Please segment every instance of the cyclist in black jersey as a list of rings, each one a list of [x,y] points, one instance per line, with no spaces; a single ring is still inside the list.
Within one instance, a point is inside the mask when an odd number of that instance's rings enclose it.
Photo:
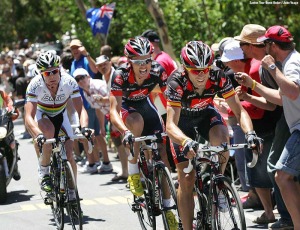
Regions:
[[[252,123],[248,114],[242,107],[229,78],[225,77],[224,72],[213,66],[214,55],[209,46],[200,41],[191,41],[183,47],[180,57],[183,69],[178,69],[168,78],[166,94],[167,96],[167,132],[173,143],[172,150],[175,163],[177,168],[179,184],[178,195],[178,206],[184,230],[192,230],[193,212],[194,203],[193,194],[193,187],[195,179],[194,170],[187,176],[182,170],[188,166],[188,160],[196,156],[194,149],[198,142],[192,141],[195,137],[194,127],[197,127],[200,135],[214,146],[217,146],[225,142],[229,143],[229,135],[226,123],[223,119],[219,112],[214,106],[213,100],[216,95],[225,99],[237,118],[246,136],[247,142],[253,146],[259,146],[259,139],[253,129]],[[220,159],[222,164],[221,169],[224,172],[229,155],[226,151]],[[224,205],[224,195],[220,192],[219,199],[219,205]]]
[[[155,90],[164,92],[166,87],[167,75],[164,68],[157,62],[152,60],[151,55],[153,48],[149,40],[143,37],[136,37],[129,40],[125,47],[124,52],[129,61],[120,66],[113,74],[111,85],[110,108],[110,117],[111,121],[120,132],[124,134],[123,143],[126,146],[132,136],[136,137],[150,135],[164,131],[164,126],[163,121],[154,105],[149,98],[149,94]],[[134,146],[134,151],[135,155],[133,159],[129,161],[128,168],[128,180],[131,192],[137,196],[142,196],[144,191],[140,179],[139,169],[137,162],[137,158],[139,151],[139,145],[137,142]],[[166,153],[165,144],[159,142],[158,147],[162,160],[168,168],[170,168]],[[176,221],[173,214],[172,219],[167,218],[169,223]],[[164,202],[168,202],[168,198],[164,197]],[[175,224],[173,229],[176,229]]]

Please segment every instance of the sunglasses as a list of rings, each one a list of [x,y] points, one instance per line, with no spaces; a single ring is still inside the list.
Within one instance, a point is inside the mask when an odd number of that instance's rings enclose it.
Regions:
[[[56,69],[49,71],[43,71],[42,74],[44,77],[48,77],[48,76],[57,74],[59,71],[58,67],[57,69]]]
[[[208,68],[201,68],[203,69],[195,68],[186,68],[186,70],[195,75],[199,75],[202,71],[203,74],[207,74],[209,71],[211,67],[206,67]]]
[[[83,75],[78,75],[78,77],[77,75],[75,79],[77,83],[78,82],[82,80],[87,76]]]
[[[130,61],[134,64],[141,65],[145,65],[151,63],[152,61],[151,57],[146,59],[140,60],[134,60],[130,59]]]

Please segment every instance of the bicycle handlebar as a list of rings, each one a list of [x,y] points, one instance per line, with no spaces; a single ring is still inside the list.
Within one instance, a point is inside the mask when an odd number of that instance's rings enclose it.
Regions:
[[[247,147],[248,149],[249,147],[247,143],[242,143],[244,144],[235,144],[216,146],[209,146],[201,144],[199,144],[198,149],[196,152],[198,157],[199,152],[212,152],[217,153],[230,150],[234,150],[243,148]],[[249,168],[253,168],[256,164],[258,159],[258,155],[257,153],[253,151],[253,158],[251,162],[246,164]],[[193,168],[192,159],[189,159],[189,162],[188,167],[187,167],[182,170],[187,174],[191,172]]]
[[[47,139],[44,144],[56,143],[58,139],[59,141],[61,137],[57,137],[59,138],[55,138]],[[76,134],[71,138],[74,139],[86,139],[86,137],[84,135],[80,134]],[[72,139],[70,138],[66,138],[66,140],[68,139]]]
[[[163,133],[159,133],[151,135],[137,137],[133,137],[130,141],[129,146],[130,144],[130,153],[128,157],[128,160],[132,160],[134,155],[133,150],[133,143],[136,142],[140,142],[148,140],[153,141],[160,139],[163,137],[167,136],[167,135],[164,131]]]

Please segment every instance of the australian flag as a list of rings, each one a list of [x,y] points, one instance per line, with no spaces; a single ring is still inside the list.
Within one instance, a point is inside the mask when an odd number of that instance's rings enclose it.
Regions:
[[[92,30],[94,37],[97,33],[108,34],[108,33],[110,22],[113,16],[113,14],[115,7],[116,3],[112,3],[110,4],[103,5],[101,8],[90,8],[86,13],[86,17],[92,29]]]

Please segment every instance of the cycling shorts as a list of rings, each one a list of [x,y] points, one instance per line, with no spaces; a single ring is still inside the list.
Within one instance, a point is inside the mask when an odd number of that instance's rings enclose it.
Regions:
[[[178,126],[184,134],[194,140],[195,140],[196,136],[195,128],[196,126],[197,130],[201,137],[208,141],[209,141],[209,133],[210,129],[216,125],[223,125],[227,126],[226,123],[218,111],[213,107],[207,107],[207,108],[199,113],[198,116],[189,116],[183,115],[181,114],[179,119]],[[173,157],[175,164],[182,162],[187,161],[188,159],[184,157],[183,151],[183,147],[173,142],[172,144],[171,142],[171,149]]]
[[[156,108],[152,103],[149,98],[139,101],[123,101],[122,106],[121,112],[122,114],[122,118],[125,124],[126,119],[130,114],[135,112],[139,113],[142,117],[144,121],[144,127],[141,136],[152,135],[159,132],[163,132],[165,129],[163,121]]]
[[[36,120],[38,121],[43,118],[49,119],[53,124],[55,128],[55,132],[54,137],[56,138],[60,135],[65,135],[71,138],[73,137],[73,130],[71,126],[70,122],[68,118],[67,111],[65,110],[59,114],[53,117],[51,117],[45,113],[39,110],[37,110],[36,116]]]

